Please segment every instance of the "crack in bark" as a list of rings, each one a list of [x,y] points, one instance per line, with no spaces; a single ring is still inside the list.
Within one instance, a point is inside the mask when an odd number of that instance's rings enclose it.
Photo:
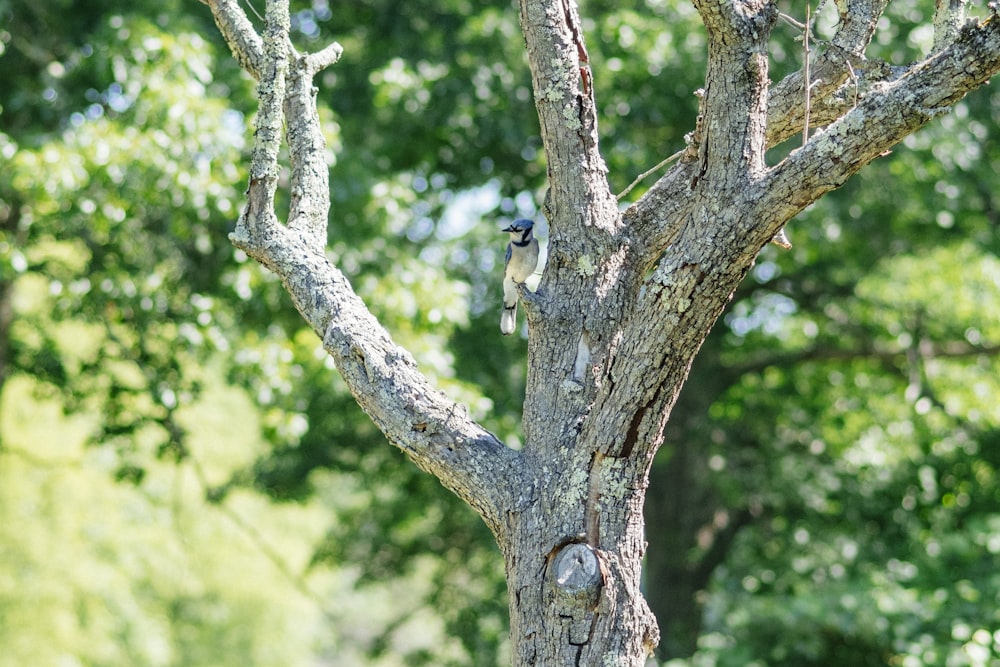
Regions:
[[[639,408],[630,421],[621,449],[618,453],[618,457],[625,458],[631,456],[638,439],[638,431],[642,421],[645,416],[648,406],[648,404]]]
[[[583,664],[584,650],[587,646],[591,645],[594,637],[599,620],[600,614],[596,611],[590,613],[590,625],[587,637],[581,644],[573,644],[578,647],[577,653],[575,657],[575,666],[579,667]]]
[[[576,49],[580,76],[581,78],[581,87],[585,96],[591,95],[591,76],[589,64],[589,56],[575,16],[572,8],[567,0],[562,0],[562,6],[564,19],[570,31]],[[581,109],[581,120],[583,120],[582,111]]]
[[[605,455],[598,449],[592,456],[588,484],[587,502],[585,512],[585,532],[587,543],[592,547],[596,549],[600,543],[600,468]]]

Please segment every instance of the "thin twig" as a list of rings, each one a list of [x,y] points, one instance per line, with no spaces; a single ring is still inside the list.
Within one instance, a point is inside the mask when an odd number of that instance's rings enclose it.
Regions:
[[[849,77],[853,84],[854,92],[853,107],[857,107],[859,96],[859,84],[858,77],[850,62],[845,60],[845,63],[848,69]]]
[[[671,162],[679,158],[685,151],[681,150],[665,159],[649,170],[639,175],[626,189],[616,196],[615,198],[620,201],[625,196],[643,180],[647,177],[665,166]]]
[[[260,21],[264,21],[264,17],[263,17],[249,0],[244,0],[244,2],[250,9],[253,13]]]
[[[810,57],[809,39],[811,30],[810,15],[810,4],[806,5],[806,18],[804,30],[804,65],[803,69],[804,75],[804,109],[803,132],[803,146],[808,140],[811,105]]]
[[[796,20],[792,17],[786,14],[779,12],[778,16],[787,23],[792,26],[801,30],[805,31],[805,26],[801,23]]]

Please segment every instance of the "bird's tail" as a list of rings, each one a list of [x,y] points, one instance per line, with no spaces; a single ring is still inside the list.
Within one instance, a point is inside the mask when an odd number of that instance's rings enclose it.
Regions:
[[[500,324],[501,333],[504,335],[509,335],[514,332],[516,325],[516,318],[517,302],[516,299],[509,304],[505,300],[503,307]]]

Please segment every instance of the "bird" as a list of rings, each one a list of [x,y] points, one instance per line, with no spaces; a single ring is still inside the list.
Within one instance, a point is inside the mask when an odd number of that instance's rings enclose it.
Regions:
[[[538,241],[533,237],[533,221],[525,219],[518,219],[502,230],[510,234],[510,240],[506,248],[505,266],[503,280],[503,307],[500,324],[501,334],[510,335],[515,329],[515,325],[518,294],[516,285],[524,283],[535,271],[539,255]]]

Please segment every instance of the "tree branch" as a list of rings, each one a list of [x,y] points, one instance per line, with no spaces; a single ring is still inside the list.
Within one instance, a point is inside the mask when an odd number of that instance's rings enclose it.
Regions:
[[[300,55],[292,49],[293,58],[288,78],[288,88],[284,106],[292,174],[290,183],[291,195],[288,227],[304,236],[312,246],[321,249],[325,247],[327,239],[327,223],[330,206],[329,183],[329,168],[326,157],[326,144],[319,121],[316,105],[316,89],[312,84],[314,75],[340,58],[343,48],[335,42],[316,54]]]
[[[516,495],[526,488],[520,467],[521,457],[469,418],[466,407],[452,401],[431,387],[408,352],[397,346],[332,265],[328,272],[336,281],[321,287],[314,284],[299,285],[297,295],[316,301],[328,296],[332,310],[323,341],[358,403],[390,441],[405,452],[418,466],[439,478],[442,483],[478,510],[498,537],[503,529],[505,512],[513,506]]]
[[[656,182],[622,217],[636,230],[646,250],[644,258],[647,267],[656,262],[667,246],[674,242],[688,221],[698,200],[711,198],[731,202],[737,201],[749,182],[760,177],[765,168],[768,74],[766,48],[769,35],[777,17],[775,5],[765,2],[731,3],[718,0],[699,0],[695,3],[709,34],[709,57],[705,88],[697,93],[700,100],[698,120],[679,163]]]
[[[889,0],[851,0],[838,4],[840,21],[836,34],[810,65],[810,84],[815,86],[810,96],[812,101],[811,122],[814,127],[825,125],[837,119],[852,106],[853,97],[841,90],[854,74],[867,75],[867,83],[884,78],[887,68],[865,60],[864,53],[875,31],[879,19]],[[772,147],[802,131],[804,120],[804,97],[803,88],[805,77],[803,68],[785,77],[770,90],[768,106],[767,146]]]
[[[312,75],[338,59],[342,50],[336,43],[313,55],[300,56],[289,44],[288,0],[268,0],[260,53],[243,51],[244,40],[233,46],[239,60],[259,75],[258,95],[260,103],[251,160],[248,202],[230,239],[236,245],[279,277],[303,318],[317,332],[355,398],[391,442],[477,510],[498,537],[504,529],[504,518],[515,494],[524,488],[520,455],[506,448],[499,440],[468,417],[466,409],[432,388],[408,352],[398,347],[353,290],[345,277],[325,256],[326,228],[330,205],[325,145],[316,110]],[[274,209],[282,126],[286,125],[291,169],[291,208],[287,227],[279,223]],[[229,0],[208,0],[221,28],[246,19]]]
[[[858,359],[870,359],[886,362],[892,362],[901,358],[906,358],[910,349],[905,347],[880,347],[873,344],[852,348],[821,346],[815,346],[796,351],[762,355],[730,368],[729,371],[734,375],[758,372],[770,367],[787,367],[799,363],[814,361],[848,361]],[[1000,355],[1000,344],[974,345],[965,341],[930,342],[926,347],[924,357],[928,359],[951,358],[959,358]]]
[[[541,135],[548,162],[550,189],[547,204],[556,215],[548,215],[550,223],[560,224],[559,211],[565,212],[574,207],[574,203],[585,200],[603,202],[605,206],[616,206],[606,178],[607,168],[599,150],[593,79],[581,24],[575,0],[520,0],[520,16],[541,130]]]
[[[696,0],[695,4],[709,33],[709,62],[698,122],[681,162],[623,216],[653,234],[643,260],[653,263],[669,242],[671,251],[643,284],[611,357],[580,438],[601,444],[600,454],[607,459],[620,461],[637,479],[644,480],[650,461],[662,441],[663,428],[700,345],[749,266],[754,254],[740,250],[739,229],[748,210],[739,204],[765,171],[764,158],[767,109],[767,39],[778,14],[774,4],[764,2],[733,3],[722,0]],[[661,229],[649,227],[650,219],[664,219]],[[623,382],[634,388],[626,393],[617,389]]]
[[[969,92],[987,81],[1000,70],[1000,20],[994,15],[981,24],[966,24],[951,46],[914,65],[899,79],[879,85],[859,101],[858,105],[770,170],[768,177],[762,181],[755,208],[761,219],[768,221],[760,236],[773,235],[781,225],[822,195],[840,186],[852,175],[938,115],[944,113]]]
[[[725,195],[720,191],[741,189],[747,181],[758,176],[764,169],[764,159],[767,110],[768,72],[767,44],[771,29],[777,18],[777,9],[772,3],[759,1],[734,3],[717,0],[696,0],[695,4],[708,32],[709,51],[705,88],[702,107],[704,116],[703,132],[694,138],[699,145],[699,171],[692,184],[692,191],[701,184],[717,197]]]
[[[599,152],[594,87],[582,26],[574,0],[520,0],[520,18],[548,168],[549,189],[543,206],[550,230],[547,263],[536,294],[525,294],[525,310],[529,326],[528,374],[522,423],[529,449],[542,443],[533,439],[535,433],[560,432],[568,448],[576,439],[574,424],[581,419],[591,398],[593,378],[585,372],[587,366],[599,366],[631,299],[628,288],[637,289],[642,276],[631,256],[639,252],[622,218],[606,177],[607,168]],[[553,427],[553,418],[563,420],[560,427]],[[584,462],[590,458],[588,452],[581,452]],[[557,447],[553,441],[542,446]]]
[[[240,7],[237,0],[200,0],[205,4],[209,6],[219,30],[230,47],[234,57],[239,65],[257,80],[261,80],[264,55],[262,41],[244,12]]]
[[[611,382],[598,394],[591,414],[601,415],[594,427],[628,435],[620,448],[631,451],[630,443],[655,447],[677,388],[683,382],[700,341],[742,279],[754,256],[794,214],[854,173],[1000,70],[1000,31],[995,17],[979,25],[966,25],[951,46],[909,69],[902,78],[877,85],[857,106],[773,168],[752,179],[758,147],[754,117],[762,113],[754,84],[761,67],[756,64],[761,29],[748,29],[747,6],[703,0],[697,5],[710,34],[710,63],[702,114],[685,158],[669,172],[626,214],[644,222],[658,218],[666,221],[660,235],[670,243],[671,251],[646,281],[632,317],[623,334],[623,341],[635,341],[633,349],[617,351],[608,371],[610,378],[643,377],[631,407],[616,405]],[[840,37],[844,43],[863,49],[884,2],[872,0],[868,13]],[[724,90],[729,109],[717,102],[713,85]],[[691,194],[686,193],[679,176],[692,173]],[[702,206],[698,193],[705,183],[712,199]],[[724,61],[744,65],[726,71]],[[659,241],[650,248],[666,247]]]
[[[260,64],[258,91],[259,107],[256,123],[254,146],[252,151],[247,206],[241,214],[231,238],[232,242],[252,256],[257,248],[264,248],[278,237],[279,224],[274,211],[274,197],[277,189],[278,169],[278,154],[280,149],[284,118],[283,113],[288,65],[288,44],[287,37],[290,26],[287,0],[273,0],[268,2],[265,16],[266,22]]]
[[[623,219],[639,238],[648,239],[645,257],[645,269],[654,264],[679,233],[687,211],[692,203],[690,185],[698,171],[697,151],[693,157],[684,153],[679,164],[668,170],[666,174],[656,181],[637,201],[624,211]]]
[[[811,65],[811,78],[814,85],[810,118],[813,126],[823,126],[835,121],[854,105],[856,89],[851,88],[851,75],[864,77],[866,86],[896,74],[889,67],[865,60],[864,54],[888,0],[850,0],[840,3],[840,21],[837,33]],[[626,221],[640,230],[650,228],[656,231],[656,241],[650,244],[651,261],[655,261],[679,233],[686,208],[690,203],[689,186],[697,174],[690,163],[698,158],[702,150],[700,145],[711,122],[705,115],[705,106],[703,102],[697,126],[689,138],[687,153],[681,164],[664,174],[625,214]],[[769,149],[802,131],[804,120],[804,72],[800,70],[787,76],[770,89],[768,96],[765,147]],[[698,96],[704,99],[705,91],[700,91]]]
[[[934,38],[931,52],[937,52],[954,42],[965,18],[965,6],[968,0],[935,0],[935,11],[933,21]]]
[[[332,65],[339,61],[343,53],[343,48],[339,43],[334,42],[315,54],[305,54],[306,63],[305,66],[311,73],[315,74]]]

